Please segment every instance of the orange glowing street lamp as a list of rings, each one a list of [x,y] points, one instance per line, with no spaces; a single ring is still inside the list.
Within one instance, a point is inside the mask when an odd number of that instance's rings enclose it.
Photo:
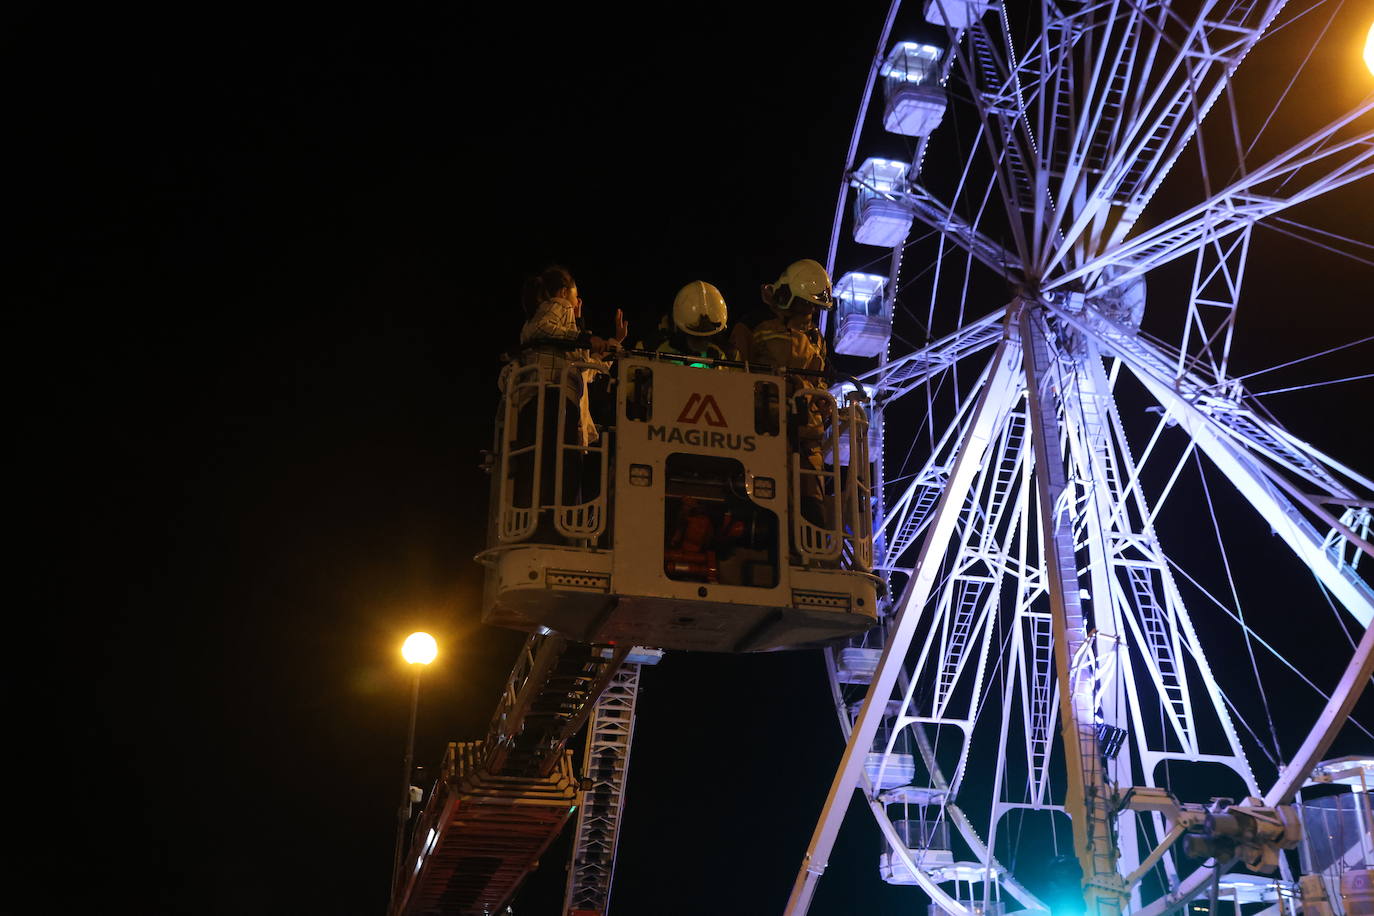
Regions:
[[[425,632],[417,632],[410,635],[405,641],[401,650],[403,658],[412,665],[424,666],[430,664],[437,655],[437,642],[431,635]],[[416,668],[417,676],[420,668]]]
[[[1374,74],[1374,23],[1371,23],[1370,29],[1367,36],[1363,54],[1364,61],[1373,76]]]
[[[437,643],[433,636],[424,632],[414,632],[406,639],[401,648],[401,655],[414,671],[408,731],[403,768],[402,794],[397,813],[397,832],[394,851],[390,911],[394,911],[401,888],[401,870],[405,831],[411,814],[412,798],[411,782],[413,773],[413,748],[421,674],[424,668],[436,658],[438,651]]]

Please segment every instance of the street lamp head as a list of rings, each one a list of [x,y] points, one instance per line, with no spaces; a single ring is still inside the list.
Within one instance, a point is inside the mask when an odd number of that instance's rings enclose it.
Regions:
[[[1363,56],[1365,64],[1372,74],[1374,74],[1374,23],[1371,23],[1370,29],[1366,39]]]
[[[437,654],[437,644],[435,640],[430,634],[423,632],[417,632],[410,635],[405,641],[402,647],[402,654],[406,661],[411,664],[427,665],[433,661]]]

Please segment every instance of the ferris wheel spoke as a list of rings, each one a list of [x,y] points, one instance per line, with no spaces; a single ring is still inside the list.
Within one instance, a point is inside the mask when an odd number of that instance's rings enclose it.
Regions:
[[[1104,286],[1116,285],[1192,252],[1215,239],[1223,238],[1278,212],[1374,174],[1374,128],[1344,139],[1332,141],[1341,130],[1374,110],[1374,95],[1362,104],[1192,208],[1127,241],[1119,243],[1046,283],[1048,289],[1058,288],[1110,266],[1119,270]],[[1301,175],[1300,187],[1287,191],[1281,186]]]
[[[1218,685],[1203,652],[1186,605],[1169,571],[1167,558],[1152,524],[1154,513],[1146,499],[1100,354],[1091,344],[1076,363],[1078,369],[1059,383],[1072,468],[1086,492],[1074,508],[1085,516],[1078,525],[1086,535],[1088,577],[1095,610],[1096,637],[1084,649],[1084,664],[1093,664],[1093,706],[1100,722],[1125,732],[1122,748],[1140,757],[1144,784],[1154,785],[1157,766],[1164,761],[1206,761],[1226,765],[1254,792],[1259,791]],[[1142,674],[1157,701],[1149,705],[1163,712],[1166,731],[1152,730],[1143,712],[1147,705],[1141,689]],[[1129,757],[1117,754],[1111,764],[1113,782],[1121,786],[1132,781]],[[1123,844],[1121,862],[1123,869],[1134,869],[1139,853]]]
[[[1337,241],[1371,250],[1374,250],[1374,243],[1353,238],[1283,217],[1277,217],[1270,222],[1282,223],[1294,229],[1299,229],[1305,232],[1322,236],[1330,240]]]
[[[856,381],[875,390],[887,404],[920,387],[961,360],[987,348],[1001,339],[1005,308],[1001,308],[918,350],[858,376]]]
[[[914,185],[903,198],[917,219],[941,233],[945,239],[970,253],[986,266],[1012,283],[1017,282],[1024,274],[1023,262],[1020,257],[978,231],[961,217],[948,205],[937,199],[930,191],[919,185]]]
[[[1054,269],[1070,252],[1083,249],[1086,232],[1091,228],[1095,237],[1106,228],[1106,209],[1100,202],[1113,199],[1102,180],[1114,151],[1122,144],[1125,132],[1138,122],[1147,80],[1140,78],[1151,68],[1164,34],[1160,23],[1148,21],[1139,5],[1127,2],[1125,12],[1118,5],[1085,9],[1086,21],[1082,23],[1085,37],[1102,32],[1096,53],[1087,52],[1088,63],[1080,81],[1086,84],[1083,109],[1088,115],[1077,119],[1059,185],[1059,199],[1076,203],[1068,228],[1062,227],[1068,213],[1057,214],[1056,223],[1060,231],[1046,235],[1046,246],[1058,244],[1058,248],[1041,253],[1042,274]]]
[[[1270,39],[1289,26],[1305,17],[1310,13],[1326,5],[1332,0],[1315,0],[1298,12],[1292,14],[1276,25],[1271,26],[1262,37],[1262,41]],[[1336,4],[1338,9],[1343,4],[1343,0],[1339,0]]]
[[[1132,371],[1172,417],[1184,424],[1193,439],[1240,489],[1242,493],[1333,592],[1360,622],[1367,624],[1374,609],[1374,592],[1344,557],[1345,548],[1374,557],[1374,548],[1367,535],[1355,531],[1367,514],[1369,499],[1359,499],[1351,488],[1338,480],[1338,474],[1370,491],[1370,481],[1324,455],[1243,406],[1238,398],[1217,398],[1196,390],[1190,395],[1182,379],[1170,384],[1158,369],[1167,363],[1161,351],[1141,339],[1124,335],[1109,323],[1098,322]],[[1300,491],[1279,470],[1299,476],[1322,491],[1316,496]],[[1300,509],[1329,526],[1329,533],[1322,538]],[[1340,519],[1325,507],[1330,504],[1347,507]]]
[[[1374,260],[1370,260],[1330,244],[1309,237],[1300,233],[1275,224],[1277,222],[1291,222],[1285,220],[1277,219],[1272,221],[1260,222],[1260,226],[1279,233],[1368,266],[1374,267]],[[1364,244],[1357,240],[1341,238],[1342,240],[1352,244]],[[1302,227],[1307,230],[1311,227]]]
[[[960,402],[939,440],[935,443],[921,468],[913,475],[903,491],[892,503],[891,508],[882,514],[875,528],[875,538],[881,538],[885,548],[879,558],[877,568],[890,572],[899,570],[902,558],[911,546],[919,540],[933,516],[933,512],[948,480],[951,469],[972,425],[972,412],[980,393],[991,377],[995,360],[989,362],[968,394]],[[998,337],[1003,333],[999,324],[995,329]],[[887,399],[888,403],[897,396],[896,392]],[[997,312],[987,318],[999,317]]]
[[[1299,77],[1329,29],[1343,5],[1343,1],[1335,4],[1330,15],[1317,36],[1313,41],[1303,59],[1295,69],[1283,91],[1273,105],[1269,114],[1256,132],[1242,157],[1242,161],[1247,157],[1264,134]],[[1296,16],[1277,26],[1272,27],[1266,36],[1274,34],[1287,25],[1324,3],[1327,0],[1319,0],[1319,2]]]
[[[1346,343],[1275,365],[1234,377],[1236,381],[1241,381],[1274,371],[1285,368],[1315,359],[1359,345],[1374,341],[1374,336],[1367,336]]]
[[[1270,0],[1266,3],[1233,3],[1225,7],[1215,0],[1207,0],[1189,28],[1176,53],[1158,78],[1152,73],[1147,77],[1160,87],[1143,106],[1124,135],[1117,155],[1108,163],[1098,195],[1109,187],[1112,202],[1125,207],[1124,217],[1113,233],[1120,239],[1133,224],[1176,161],[1189,144],[1238,65],[1271,24],[1286,0]]]
[[[1243,226],[1239,231],[1230,234],[1207,219],[1202,230],[1202,243],[1197,250],[1177,369],[1181,376],[1190,360],[1206,360],[1214,377],[1221,379],[1226,377],[1236,314],[1246,266],[1253,224]],[[1190,350],[1190,343],[1196,337],[1198,346]]]
[[[1010,575],[1023,584],[1032,580],[1011,570],[1007,561],[1020,534],[1023,548],[1025,527],[1020,499],[1008,482],[1025,477],[1026,457],[1023,416],[1018,424],[1013,410],[1012,419],[1002,430],[994,456],[986,463],[970,495],[955,572],[942,583],[934,611],[925,621],[930,634],[904,687],[903,703],[895,725],[911,731],[930,780],[931,794],[942,802],[939,812],[961,833],[982,870],[985,883],[993,878],[1030,909],[1044,912],[1045,906],[1010,874],[991,851],[997,834],[995,817],[985,840],[955,800],[975,738],[972,725],[986,712],[990,692],[982,689],[999,612],[1001,585]],[[947,780],[935,746],[929,740],[928,728],[940,724],[958,726],[967,736],[952,767],[954,783]],[[921,681],[938,683],[936,694],[924,696],[918,709],[912,691]],[[915,859],[906,863],[939,878],[946,877],[940,865]],[[1004,637],[995,655],[999,671],[1016,636]],[[949,705],[955,684],[965,683],[957,713]],[[1048,633],[1037,642],[1045,667],[1050,663]],[[979,563],[978,556],[993,576],[965,575]],[[921,673],[928,658],[939,672],[924,680]],[[1004,733],[1012,704],[1004,701],[1001,708]],[[977,659],[970,659],[966,648],[975,641],[981,647]],[[904,789],[876,799],[890,805]],[[1004,759],[1006,742],[999,743],[999,760]],[[971,628],[968,622],[976,606],[977,618]],[[1047,673],[1040,683],[1053,684]],[[1052,705],[1044,718],[1052,722]],[[1049,758],[1047,739],[1044,760]]]
[[[1183,577],[1219,610],[1240,627],[1271,656],[1285,668],[1325,701],[1331,701],[1331,694],[1325,691],[1269,641],[1248,627],[1240,616],[1203,585],[1176,561],[1170,557],[1167,560],[1171,569]],[[1356,720],[1350,718],[1350,723],[1369,737],[1374,738],[1374,732]]]
[[[1365,373],[1353,376],[1280,388],[1248,393],[1248,397],[1258,397],[1281,393],[1286,393],[1305,390],[1337,384],[1374,378],[1374,373]]]
[[[1256,691],[1261,700],[1276,755],[1281,755],[1280,743],[1266,691],[1256,662],[1252,638],[1252,631],[1247,623],[1221,530],[1205,471],[1200,458],[1195,451],[1194,459],[1203,489],[1204,499],[1207,505],[1221,560],[1230,592],[1231,600],[1235,608],[1237,621],[1241,627],[1247,652],[1255,682]]]
[[[1179,422],[1203,451],[1299,557],[1314,571],[1354,617],[1367,627],[1374,618],[1374,590],[1345,563],[1337,563],[1324,538],[1298,508],[1298,504],[1346,535],[1349,541],[1367,552],[1374,551],[1329,512],[1298,492],[1272,469],[1261,463],[1253,452],[1241,452],[1216,420],[1179,396],[1178,392],[1147,371],[1140,371],[1132,361],[1126,364],[1150,392]]]
[[[1122,913],[1126,888],[1117,869],[1122,850],[1111,840],[1116,812],[1109,807],[1104,790],[1107,758],[1102,741],[1107,737],[1098,723],[1103,707],[1095,661],[1100,655],[1102,636],[1096,628],[1090,631],[1084,609],[1073,536],[1074,493],[1066,472],[1065,453],[1060,441],[1059,410],[1073,414],[1072,389],[1064,384],[1062,363],[1042,309],[1024,307],[1019,317],[1025,356],[1026,388],[1034,449],[1037,503],[1052,622],[1056,678],[1059,692],[1059,723],[1067,777],[1065,808],[1071,820],[1075,853],[1083,872],[1084,899],[1091,914]]]
[[[931,266],[934,276],[930,285],[929,311],[925,325],[928,336],[935,325],[937,303],[940,298],[946,253],[954,246],[963,248],[966,254],[963,270],[963,280],[955,328],[965,327],[968,302],[968,285],[975,256],[1010,283],[1014,275],[1009,252],[979,234],[976,228],[982,221],[996,184],[995,175],[986,185],[982,199],[970,223],[966,223],[920,188],[913,188],[913,198],[916,202],[916,211],[923,220],[938,214],[940,239],[935,260]],[[956,192],[956,200],[965,193],[968,172],[966,168]]]
[[[1240,453],[1244,459],[1253,463],[1255,472],[1278,485],[1321,520],[1337,527],[1338,521],[1320,503],[1359,503],[1355,491],[1342,478],[1367,489],[1374,489],[1373,483],[1288,433],[1277,424],[1244,404],[1244,392],[1233,379],[1226,387],[1240,394],[1219,392],[1218,386],[1193,373],[1175,374],[1179,355],[1090,307],[1075,313],[1051,304],[1048,308],[1064,322],[1122,361],[1176,422],[1189,418],[1208,427],[1210,434]],[[1315,497],[1297,491],[1279,471],[1296,476],[1319,493]]]
[[[956,56],[956,60],[972,93],[971,97],[980,118],[981,136],[992,161],[1001,165],[994,173],[1016,249],[1015,264],[1028,264],[1030,253],[1024,231],[1024,214],[1032,212],[1031,201],[1033,189],[1027,164],[1031,160],[1016,132],[1022,117],[1023,103],[1015,93],[1006,91],[1010,83],[1007,64],[1000,57],[995,43],[979,19],[962,33],[968,53]]]
[[[1112,246],[1124,237],[1195,134],[1236,67],[1269,26],[1284,0],[1271,0],[1266,4],[1233,4],[1222,12],[1216,2],[1205,2],[1197,17],[1178,40],[1170,38],[1170,26],[1182,21],[1161,4],[1154,19],[1127,20],[1121,36],[1114,44],[1115,60],[1096,57],[1086,83],[1101,95],[1088,97],[1096,116],[1090,129],[1078,124],[1083,138],[1074,148],[1096,150],[1092,163],[1069,163],[1061,195],[1075,194],[1092,204],[1080,207],[1057,250],[1042,264],[1047,275],[1084,242],[1084,232],[1093,226],[1095,235],[1107,233],[1087,246],[1093,251]],[[1107,225],[1106,208],[1121,208],[1120,218]]]
[[[1014,498],[1019,469],[1025,458],[1025,412],[1013,405],[975,479],[962,518],[957,549],[952,552],[952,569],[929,612],[924,614],[927,635],[912,669],[912,685],[920,681],[930,688],[915,709],[910,688],[904,698],[903,715],[917,716],[923,721],[971,727],[983,702],[986,666],[1010,550],[1021,504]],[[962,754],[967,755],[969,748],[967,741]]]

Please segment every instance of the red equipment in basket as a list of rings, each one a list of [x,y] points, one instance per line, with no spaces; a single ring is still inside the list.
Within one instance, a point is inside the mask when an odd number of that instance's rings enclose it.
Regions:
[[[680,506],[676,528],[665,552],[665,573],[671,578],[680,579],[687,578],[713,583],[718,581],[717,555],[714,546],[741,536],[744,530],[743,522],[733,520],[730,513],[726,512],[718,531],[709,513],[692,497],[684,497]]]

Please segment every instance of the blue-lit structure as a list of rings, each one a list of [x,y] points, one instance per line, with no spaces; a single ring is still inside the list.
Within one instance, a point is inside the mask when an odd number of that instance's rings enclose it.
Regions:
[[[1369,814],[1334,839],[1302,831],[1339,821],[1320,792],[1374,783],[1367,731],[1342,730],[1374,667],[1374,476],[1325,454],[1279,423],[1259,398],[1301,388],[1253,392],[1231,363],[1245,341],[1234,333],[1251,270],[1277,268],[1250,258],[1252,228],[1273,218],[1275,230],[1364,261],[1366,242],[1279,216],[1282,212],[1374,175],[1374,94],[1356,103],[1299,84],[1294,62],[1330,56],[1319,35],[1305,57],[1287,58],[1263,37],[1284,26],[1283,2],[1036,3],[922,0],[926,24],[891,42],[915,17],[892,5],[852,131],[826,262],[838,278],[832,344],[856,383],[832,388],[838,400],[861,384],[870,402],[875,568],[892,578],[880,626],[827,653],[830,683],[846,746],[784,914],[805,914],[856,789],[885,839],[880,880],[920,890],[932,916],[989,916],[1000,913],[1171,916],[1200,907],[1202,894],[1239,916],[1360,913],[1372,894]],[[1302,672],[1290,659],[1292,613],[1243,614],[1233,559],[1256,548],[1235,530],[1272,532],[1261,575],[1315,582],[1302,626],[1320,626],[1336,660],[1330,670]],[[1255,109],[1246,93],[1273,87],[1320,129],[1278,142],[1294,111]],[[1189,539],[1200,526],[1219,549],[1200,562]],[[1233,663],[1238,646],[1262,646],[1276,658]],[[1321,762],[1337,736],[1358,756]],[[1322,689],[1299,713],[1287,692]],[[1239,506],[1252,513],[1240,525],[1218,519]],[[1305,269],[1284,240],[1287,272]],[[1201,582],[1227,583],[1219,596]]]

